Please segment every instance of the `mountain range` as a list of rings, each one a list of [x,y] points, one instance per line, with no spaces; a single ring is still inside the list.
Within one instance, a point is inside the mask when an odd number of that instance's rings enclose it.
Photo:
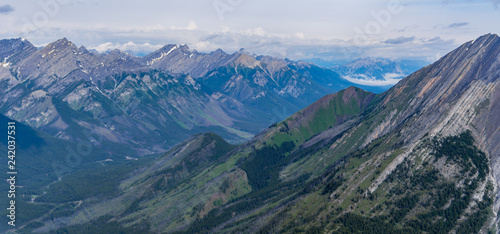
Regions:
[[[212,132],[194,135],[161,155],[96,167],[67,175],[49,186],[34,201],[25,203],[32,211],[18,231],[74,233],[273,233],[277,232],[340,233],[477,233],[498,232],[498,198],[500,142],[500,85],[500,36],[488,34],[464,44],[434,63],[409,75],[387,91],[377,94],[351,87],[326,95],[282,121],[273,124],[244,143],[235,146]],[[173,46],[156,55],[145,59],[162,71],[175,72],[191,68],[162,66],[161,60],[169,57]],[[197,69],[188,71],[203,80],[210,79],[213,69]],[[218,77],[240,71],[243,66],[217,68]],[[310,69],[311,65],[296,63],[285,66],[295,71]],[[250,60],[243,55],[245,69],[252,71]],[[26,77],[22,71],[13,69],[14,77]],[[232,59],[221,55],[217,61],[223,64]],[[193,85],[193,89],[199,84],[200,89],[211,89],[201,82]],[[204,62],[207,55],[192,55]],[[266,59],[254,59],[260,63],[271,64]],[[98,86],[103,94],[108,86]],[[30,58],[20,53],[16,58]],[[180,51],[177,56],[187,56]]]
[[[16,120],[57,138],[74,142],[84,140],[97,141],[85,137],[82,132],[90,132],[102,138],[98,146],[114,154],[126,157],[135,157],[164,152],[183,140],[195,134],[212,131],[233,143],[238,143],[250,138],[266,127],[285,118],[323,96],[353,85],[331,70],[303,62],[297,62],[265,56],[252,55],[242,50],[232,54],[227,54],[221,50],[208,53],[200,53],[183,45],[168,45],[144,57],[138,57],[116,50],[103,54],[91,52],[82,46],[78,47],[65,38],[36,49],[28,40],[20,39],[0,40],[0,112],[9,118]]]

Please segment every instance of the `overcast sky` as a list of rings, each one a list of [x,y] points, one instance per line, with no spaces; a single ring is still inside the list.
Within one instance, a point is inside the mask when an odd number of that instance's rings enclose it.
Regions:
[[[434,61],[459,45],[487,33],[500,33],[500,0],[385,0],[381,1],[369,0],[340,1],[336,0],[312,0],[306,1],[284,0],[151,0],[147,1],[125,0],[0,0],[0,38],[24,37],[39,47],[65,36],[76,44],[103,51],[116,48],[141,53],[153,51],[167,44],[186,44],[192,49],[205,52],[220,48],[229,53],[244,48],[249,52],[290,58],[295,60],[317,58],[328,60],[345,60],[360,57],[378,57],[398,59],[416,59]]]

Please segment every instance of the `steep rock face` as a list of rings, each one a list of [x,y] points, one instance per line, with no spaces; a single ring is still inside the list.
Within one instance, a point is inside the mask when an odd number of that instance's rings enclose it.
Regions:
[[[20,38],[16,39],[4,40],[0,41],[0,61],[2,62],[2,66],[6,67],[10,64],[14,64],[18,61],[23,59],[36,50],[36,48],[28,41]]]
[[[395,111],[387,128],[380,132],[372,135],[372,139],[396,129],[404,123],[407,127],[401,130],[404,143],[414,142],[428,132],[433,136],[438,135],[444,136],[455,135],[467,129],[472,131],[482,149],[486,151],[492,161],[492,165],[496,165],[500,154],[498,143],[500,139],[498,120],[499,109],[498,100],[500,69],[500,38],[496,35],[489,34],[467,43],[453,51],[435,63],[420,70],[406,78],[384,94],[380,111],[388,112]],[[494,171],[498,171],[497,166],[493,166]]]

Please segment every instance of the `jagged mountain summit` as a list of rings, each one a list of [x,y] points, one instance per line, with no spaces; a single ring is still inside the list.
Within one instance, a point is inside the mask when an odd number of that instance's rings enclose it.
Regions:
[[[102,137],[101,146],[114,153],[126,156],[133,156],[164,152],[171,147],[194,134],[210,131],[217,133],[232,142],[240,142],[251,137],[274,122],[279,121],[323,96],[352,85],[332,71],[309,64],[262,56],[250,55],[243,51],[227,54],[220,50],[207,54],[189,50],[186,46],[169,45],[151,54],[141,58],[116,50],[103,54],[90,52],[83,46],[79,48],[65,38],[38,49],[26,40],[16,39],[0,41],[0,94],[0,113],[58,138],[75,142],[86,140],[83,131],[89,131]]]
[[[195,50],[191,51],[187,45],[179,45],[169,44],[154,52],[144,57],[143,61],[153,68],[169,71],[175,73],[190,74],[194,77],[201,77],[205,75],[209,72],[223,66],[228,65],[238,59],[243,54],[237,53],[231,54],[227,54],[220,49],[217,50],[208,54],[203,53],[199,53]]]
[[[368,233],[475,233],[498,232],[499,183],[500,107],[500,38],[496,35],[488,34],[461,46],[434,63],[412,74],[384,93],[374,94],[353,86],[324,97],[281,122],[274,124],[244,144],[232,146],[214,134],[203,134],[192,137],[153,161],[122,175],[115,185],[120,193],[103,193],[100,200],[81,194],[64,196],[66,202],[80,202],[81,206],[63,208],[69,215],[38,219],[30,230],[42,232],[57,230],[61,232],[119,230],[124,232],[139,231],[146,233],[180,232],[185,233],[294,233],[299,232]],[[48,193],[38,198],[42,205],[53,200],[57,194],[69,194],[72,178],[64,179],[50,187]],[[95,218],[85,221],[80,218],[86,213],[92,213]],[[102,229],[95,228],[98,223]]]

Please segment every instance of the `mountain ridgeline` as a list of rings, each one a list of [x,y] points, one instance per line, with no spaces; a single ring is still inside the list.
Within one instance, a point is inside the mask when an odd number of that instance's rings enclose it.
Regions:
[[[103,138],[98,145],[116,155],[134,157],[163,152],[192,135],[205,132],[215,132],[231,142],[243,142],[274,122],[278,122],[325,95],[346,88],[352,84],[342,78],[335,72],[306,63],[249,54],[243,51],[227,55],[221,49],[208,54],[190,50],[187,46],[168,45],[144,57],[138,57],[116,50],[103,54],[91,53],[83,46],[79,48],[65,38],[37,49],[27,39],[0,40],[0,113],[55,137],[74,142],[90,140],[81,134],[84,130]]]
[[[282,121],[273,124],[243,144],[233,146],[214,133],[197,134],[172,148],[164,154],[122,164],[103,166],[97,170],[72,173],[46,188],[45,193],[29,204],[34,210],[19,229],[20,232],[92,233],[97,232],[146,233],[379,233],[498,233],[498,186],[500,182],[500,104],[500,39],[497,35],[487,34],[473,41],[465,43],[436,62],[415,72],[384,93],[375,94],[353,86],[325,96]],[[241,72],[256,77],[265,70],[254,70],[245,59],[246,67],[241,66],[191,71],[201,77],[194,86],[202,90],[214,90],[205,80],[216,74],[230,88],[235,91],[232,95],[244,93],[235,76]],[[162,59],[173,53],[172,46],[159,54]],[[286,66],[294,71],[306,68],[295,64]],[[255,59],[263,68],[270,65],[264,59]],[[220,56],[220,63],[229,62],[228,57]],[[205,61],[207,55],[198,55],[198,61]]]

